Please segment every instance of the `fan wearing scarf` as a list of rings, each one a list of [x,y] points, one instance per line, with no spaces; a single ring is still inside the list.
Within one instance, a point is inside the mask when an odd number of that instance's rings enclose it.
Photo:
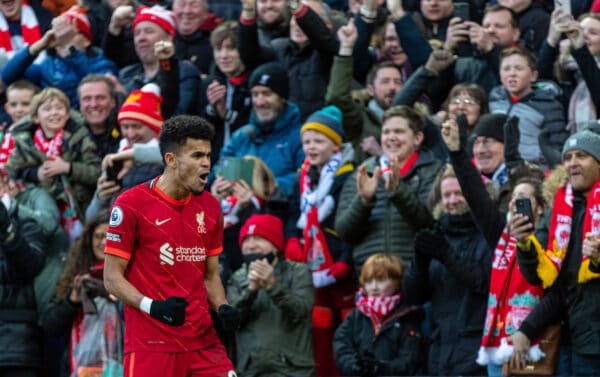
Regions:
[[[95,145],[89,134],[87,128],[70,118],[69,101],[63,92],[55,88],[46,88],[33,97],[31,108],[31,118],[16,125],[11,131],[15,139],[15,151],[9,159],[6,168],[11,177],[42,187],[56,200],[61,213],[61,224],[71,239],[75,239],[82,229],[81,222],[83,210],[92,198],[97,178],[100,174],[100,162]]]
[[[355,270],[359,271],[365,261],[369,256],[378,252],[397,254],[408,260],[412,259],[415,231],[421,228],[428,227],[433,221],[431,214],[424,204],[434,180],[443,164],[429,150],[421,147],[424,137],[424,118],[415,110],[406,106],[396,106],[389,109],[384,113],[381,133],[381,144],[384,155],[367,159],[345,183],[343,188],[335,218],[335,228],[340,238],[352,244],[353,248],[353,261]]]
[[[307,264],[311,268],[315,292],[315,305],[313,309],[313,342],[317,375],[322,376],[337,375],[331,345],[335,329],[354,307],[353,296],[356,288],[351,278],[351,246],[339,238],[333,228],[338,200],[344,183],[353,171],[353,150],[350,144],[343,144],[342,112],[336,106],[328,106],[313,113],[306,121],[300,131],[303,149],[306,159],[303,163],[290,200],[291,213],[289,218],[293,224],[288,224],[288,240],[285,252],[285,258]]]
[[[241,328],[236,332],[237,358],[237,371],[240,376],[314,376],[313,355],[310,312],[314,301],[314,291],[310,271],[307,265],[287,260],[282,257],[285,242],[282,221],[275,216],[266,214],[261,215],[255,214],[246,221],[239,234],[239,244],[246,263],[234,273],[227,285],[227,300],[241,313]]]
[[[555,304],[544,307],[543,319],[556,318],[560,312],[565,312],[570,331],[572,375],[600,375],[600,326],[598,320],[600,307],[600,135],[588,128],[568,137],[563,149],[562,156],[568,179],[567,183],[556,192],[551,212],[545,213],[550,221],[542,221],[541,225],[533,235],[533,228],[523,216],[515,215],[510,225],[517,242],[517,260],[524,275],[531,284],[541,284],[547,289],[542,307],[545,301]],[[522,324],[517,341],[525,344],[542,330]]]
[[[30,5],[27,0],[9,0],[0,3],[0,54],[5,56],[9,59],[16,53],[40,39],[43,32],[49,28],[54,15],[46,8],[40,5],[41,2],[35,1]]]
[[[356,307],[336,331],[334,340],[335,358],[338,369],[343,376],[406,376],[415,375],[419,366],[419,361],[423,359],[420,325],[422,317],[422,311],[414,306],[407,306],[401,295],[404,265],[400,256],[378,253],[367,258],[361,272],[360,279],[361,287],[356,294]]]

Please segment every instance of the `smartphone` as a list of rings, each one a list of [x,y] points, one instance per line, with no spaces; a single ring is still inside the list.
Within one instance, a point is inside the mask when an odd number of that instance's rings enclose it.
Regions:
[[[554,9],[561,8],[565,14],[571,14],[571,0],[554,0]]]
[[[532,209],[531,202],[529,198],[518,198],[515,203],[516,207],[516,213],[518,213],[526,216],[529,218],[530,222],[533,222],[533,214]]]
[[[254,161],[250,159],[246,159],[237,157],[225,157],[220,161],[220,166],[217,172],[217,175],[222,176],[228,181],[235,182],[241,179],[247,183],[249,187],[253,188]]]
[[[465,21],[469,21],[470,19],[470,4],[466,2],[457,2],[455,3],[454,4],[454,15],[455,17],[459,17],[463,22]],[[565,1],[567,0],[562,0]]]
[[[113,161],[113,165],[108,167],[107,166],[106,173],[107,180],[111,181],[115,181],[116,183],[120,185],[121,181],[117,178],[118,174],[123,168],[123,161],[121,160],[115,160],[117,161]]]

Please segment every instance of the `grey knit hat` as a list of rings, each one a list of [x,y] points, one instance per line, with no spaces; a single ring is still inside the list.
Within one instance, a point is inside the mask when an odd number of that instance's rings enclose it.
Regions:
[[[585,129],[572,135],[567,139],[564,145],[562,153],[563,159],[566,152],[574,150],[581,150],[586,152],[593,156],[600,164],[600,134],[599,134],[587,129]]]

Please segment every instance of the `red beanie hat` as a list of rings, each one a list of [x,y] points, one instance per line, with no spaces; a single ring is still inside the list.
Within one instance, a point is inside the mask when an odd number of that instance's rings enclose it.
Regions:
[[[285,238],[283,232],[283,225],[281,220],[274,216],[266,214],[260,215],[255,214],[250,217],[243,226],[240,231],[239,238],[239,244],[241,248],[244,239],[248,236],[253,235],[264,238],[273,244],[279,252],[283,251],[285,243]]]
[[[93,38],[90,23],[88,18],[86,9],[79,6],[75,5],[62,14],[62,16],[66,17],[69,21],[74,22],[79,32],[85,35],[86,38],[91,42]]]
[[[131,120],[139,122],[159,133],[163,122],[163,117],[160,110],[160,105],[162,101],[160,94],[160,89],[155,83],[150,83],[139,89],[135,90],[130,94],[121,107],[118,113],[118,124],[120,125],[123,120]]]
[[[151,7],[145,6],[140,6],[137,11],[137,14],[133,22],[133,28],[134,32],[138,23],[142,21],[149,21],[155,23],[171,35],[175,36],[176,32],[174,17],[172,12],[158,5],[155,5]]]

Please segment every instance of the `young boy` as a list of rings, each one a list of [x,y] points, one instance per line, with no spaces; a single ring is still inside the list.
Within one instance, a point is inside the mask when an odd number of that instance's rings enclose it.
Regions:
[[[23,117],[29,113],[32,99],[39,89],[32,82],[25,80],[19,80],[9,85],[6,91],[6,102],[4,107],[6,112],[12,119],[12,124],[16,123]]]
[[[490,92],[489,103],[490,113],[504,113],[508,115],[515,115],[519,117],[520,140],[519,151],[524,159],[531,162],[546,164],[545,159],[541,151],[538,138],[542,132],[541,137],[548,140],[551,147],[560,151],[564,142],[569,135],[564,117],[563,105],[556,99],[560,91],[554,82],[535,83],[538,77],[535,58],[531,52],[523,48],[512,47],[503,50],[500,57],[500,78],[502,85],[495,88]]]
[[[350,278],[351,270],[351,246],[340,239],[333,230],[338,199],[345,181],[353,171],[353,154],[342,145],[342,113],[336,106],[327,106],[311,115],[301,129],[301,139],[306,159],[301,168],[299,180],[294,186],[294,192],[290,201],[292,225],[288,227],[288,243],[285,254],[286,258],[308,264],[312,272],[315,289],[315,305],[313,309],[313,343],[317,376],[331,376],[338,375],[334,364],[332,344],[334,332],[337,326],[354,307],[354,296],[355,286]]]

